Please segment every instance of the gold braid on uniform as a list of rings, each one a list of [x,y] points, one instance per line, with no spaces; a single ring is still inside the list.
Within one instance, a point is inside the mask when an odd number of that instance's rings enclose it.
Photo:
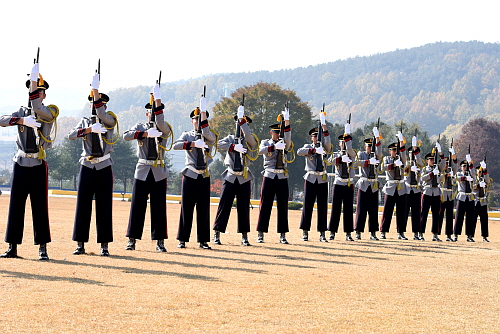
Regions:
[[[375,169],[378,174],[380,175],[384,173],[385,171],[384,158],[385,158],[383,154],[382,157],[379,162],[378,167],[378,171],[377,168]]]
[[[40,138],[42,138],[45,142],[50,143],[55,141],[57,136],[57,118],[59,115],[59,108],[55,105],[52,104],[47,106],[53,117],[54,118],[50,121],[46,121],[39,117],[37,117],[37,120],[47,124],[54,123],[55,126],[53,127],[51,132],[49,135],[50,138],[53,134],[55,138],[51,140],[45,137],[40,129],[37,129],[38,134]],[[40,140],[39,146],[38,159],[43,159],[47,156],[42,146],[43,144]]]
[[[296,158],[296,156],[294,148],[294,143],[295,142],[291,141],[290,150],[289,149],[285,155],[284,154],[284,159],[286,163],[293,163]],[[290,152],[292,157],[290,160],[288,160],[287,157]]]
[[[218,139],[219,135],[215,130],[211,129],[210,130],[213,134],[214,132],[215,138],[216,136],[214,143],[212,144],[206,144],[210,147],[215,147],[215,149],[213,155],[212,155],[208,152],[212,150],[213,149],[207,150],[205,152],[207,157],[212,158],[216,155],[218,148]],[[208,168],[207,169],[208,171]]]
[[[248,176],[248,161],[255,161],[260,156],[257,154],[255,154],[255,157],[251,157],[248,153],[243,155],[243,176],[246,180]],[[252,152],[257,152],[259,148],[259,144],[258,146],[259,141],[258,137],[253,133],[252,134],[257,144],[255,149],[253,150],[252,151],[251,147],[248,142],[245,143],[247,148],[247,151]]]
[[[354,162],[359,164],[359,162],[358,151],[355,149],[352,150],[355,152],[355,160]],[[355,166],[351,166],[354,164],[350,163],[349,162],[349,167],[350,169],[354,169],[358,168]]]
[[[111,111],[107,111],[108,114],[113,117],[116,122],[116,127],[117,127],[115,140],[111,142],[107,140],[107,138],[102,137],[102,141],[109,145],[114,145],[118,140],[120,136],[119,133],[119,126],[117,116]],[[114,129],[114,126],[110,127],[106,127],[106,126],[103,122],[102,125],[106,130]]]
[[[171,139],[170,142],[170,147],[167,149],[164,147],[158,144],[158,146],[162,148],[165,151],[169,151],[172,149],[174,140],[174,136],[172,127],[169,123],[165,121],[165,124],[169,127],[170,131],[170,133],[169,135],[165,137],[161,136],[160,138],[161,138],[168,141],[169,137]]]
[[[333,149],[333,145],[330,146],[332,147],[331,151],[329,151],[325,150],[326,155],[325,153],[323,160],[323,163],[328,166],[332,165],[333,161],[332,162],[332,157],[334,152]],[[323,148],[325,148],[324,145]]]

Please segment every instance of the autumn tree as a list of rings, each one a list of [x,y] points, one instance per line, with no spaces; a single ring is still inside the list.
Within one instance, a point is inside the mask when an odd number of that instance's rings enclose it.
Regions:
[[[487,168],[491,178],[495,180],[500,180],[500,167],[498,163],[500,160],[500,150],[498,149],[500,146],[500,123],[494,121],[490,121],[484,118],[478,118],[468,122],[463,126],[460,137],[454,143],[459,161],[465,160],[465,155],[468,153],[470,144],[470,154],[476,165],[478,165],[480,161],[484,159],[485,154],[487,153]]]
[[[224,98],[213,107],[214,116],[211,125],[219,132],[220,138],[235,133],[236,125],[234,119],[237,109],[241,102],[243,94],[245,95],[245,112],[253,121],[250,127],[260,140],[270,138],[269,125],[276,124],[278,115],[283,111],[285,103],[289,102],[291,128],[295,151],[309,140],[308,132],[312,126],[311,117],[311,109],[306,102],[302,102],[293,90],[283,89],[275,83],[260,82],[251,86],[244,86],[235,90],[229,98]],[[293,163],[288,164],[289,176],[289,185],[292,196],[294,191],[301,191],[303,187],[303,161],[298,159]],[[259,175],[263,168],[262,160],[258,159],[249,166],[256,177],[253,186],[253,198],[259,198],[261,179]]]

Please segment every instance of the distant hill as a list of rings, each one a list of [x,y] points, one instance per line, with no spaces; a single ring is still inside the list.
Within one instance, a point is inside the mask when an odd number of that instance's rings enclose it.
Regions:
[[[364,57],[356,57],[318,65],[285,70],[242,73],[215,74],[192,80],[162,84],[162,93],[167,112],[167,119],[173,126],[176,133],[190,127],[186,114],[197,105],[203,85],[207,85],[207,97],[212,105],[240,86],[250,85],[260,81],[275,82],[283,88],[295,90],[301,99],[308,102],[316,113],[324,102],[327,106],[328,118],[332,122],[344,123],[348,113],[352,112],[352,123],[355,128],[376,120],[380,116],[383,122],[390,124],[402,119],[406,122],[417,122],[432,135],[443,132],[449,125],[454,132],[470,118],[486,116],[500,121],[500,44],[495,44],[472,41],[468,42],[440,42],[409,49],[401,50]],[[114,111],[121,115],[122,126],[128,127],[141,118],[151,87],[139,87],[119,89],[108,93],[113,101]]]

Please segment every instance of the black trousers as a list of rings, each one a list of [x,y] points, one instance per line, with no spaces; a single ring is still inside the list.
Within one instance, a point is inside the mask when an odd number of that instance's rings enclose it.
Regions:
[[[407,217],[406,202],[407,194],[399,195],[396,190],[393,196],[385,195],[385,201],[380,229],[381,232],[389,232],[393,214],[394,206],[396,206],[396,214],[397,232],[402,233],[406,232]]]
[[[13,169],[10,201],[5,241],[12,244],[21,244],[23,237],[25,210],[26,202],[28,195],[30,196],[35,244],[44,244],[51,241],[48,212],[48,169],[46,161],[43,161],[41,165],[30,167],[23,167],[16,163],[14,163]]]
[[[355,223],[354,230],[358,232],[364,232],[366,219],[368,215],[368,224],[369,232],[376,232],[378,229],[378,199],[379,191],[373,192],[370,185],[365,192],[358,189],[357,198],[356,218]]]
[[[107,243],[113,241],[112,224],[112,198],[114,179],[112,168],[113,167],[109,166],[99,170],[81,165],[78,182],[77,201],[74,225],[73,236],[72,240],[79,242],[89,242],[89,234],[92,212],[92,202],[95,197],[97,243]]]
[[[442,223],[445,215],[445,211],[446,213],[445,234],[449,236],[453,234],[453,221],[454,217],[453,213],[454,207],[454,201],[452,200],[446,200],[448,201],[441,202],[440,213],[440,218],[439,218],[442,225]]]
[[[289,232],[288,217],[288,201],[289,195],[288,180],[287,178],[279,179],[277,175],[272,179],[267,177],[263,177],[261,192],[260,208],[257,227],[257,231],[268,233],[269,224],[274,198],[276,195],[277,203],[277,233],[285,233]]]
[[[228,224],[233,202],[236,196],[237,202],[237,233],[245,233],[250,232],[250,207],[251,185],[251,181],[240,184],[236,177],[234,184],[226,180],[225,180],[223,185],[218,209],[213,229],[221,232],[225,232]]]
[[[476,220],[474,204],[474,201],[470,201],[468,197],[463,201],[457,200],[456,213],[455,219],[454,234],[461,235],[464,218],[464,215],[466,215],[465,227],[465,231],[466,235],[473,235],[475,230]]]
[[[406,217],[407,221],[411,210],[412,232],[414,233],[426,231],[421,229],[421,200],[422,194],[419,192],[414,192],[414,188],[410,188],[410,193],[406,195]]]
[[[130,238],[141,239],[144,227],[148,196],[150,196],[151,235],[152,240],[168,239],[167,230],[166,200],[167,184],[167,178],[155,182],[153,172],[150,170],[145,181],[134,179],[131,207],[128,227],[126,236]]]
[[[189,242],[192,226],[195,206],[196,206],[197,222],[197,236],[198,242],[210,242],[210,177],[203,177],[201,174],[195,179],[183,175],[182,183],[181,196],[182,200],[181,205],[181,210],[177,238],[180,241]]]
[[[442,220],[440,219],[441,195],[436,196],[424,195],[422,197],[422,202],[421,225],[421,230],[423,234],[426,228],[428,213],[430,208],[432,211],[432,223],[431,232],[434,234],[441,234],[442,224]]]
[[[481,236],[485,238],[489,237],[488,222],[488,218],[487,205],[480,205],[480,202],[477,202],[475,206],[474,230],[472,236],[474,236],[475,232],[475,227],[477,220],[478,216],[480,218],[481,230]]]
[[[353,207],[353,201],[354,185],[333,185],[332,209],[328,229],[330,232],[337,233],[340,222],[340,218],[342,207],[344,212],[343,217],[343,227],[345,233],[349,233],[353,232],[353,215],[352,211]]]
[[[309,231],[311,227],[312,215],[315,201],[317,201],[317,231],[322,232],[326,231],[327,227],[328,195],[328,182],[321,183],[317,182],[313,183],[304,180],[304,198],[303,207],[300,225],[300,229]]]

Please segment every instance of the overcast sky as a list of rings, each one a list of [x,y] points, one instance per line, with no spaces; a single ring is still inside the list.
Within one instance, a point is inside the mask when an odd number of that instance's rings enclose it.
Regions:
[[[92,76],[100,57],[102,75],[101,90],[105,92],[116,88],[143,85],[153,85],[159,71],[163,71],[162,82],[200,77],[209,74],[303,67],[357,56],[361,56],[414,47],[438,41],[469,41],[500,42],[498,25],[499,1],[439,1],[372,1],[272,1],[225,1],[221,0],[203,1],[18,1],[3,1],[0,16],[1,38],[0,87],[0,107],[26,105],[27,94],[24,85],[36,54],[37,46],[41,48],[40,71],[50,85],[46,102],[56,104],[62,109],[81,109],[85,104]]]

